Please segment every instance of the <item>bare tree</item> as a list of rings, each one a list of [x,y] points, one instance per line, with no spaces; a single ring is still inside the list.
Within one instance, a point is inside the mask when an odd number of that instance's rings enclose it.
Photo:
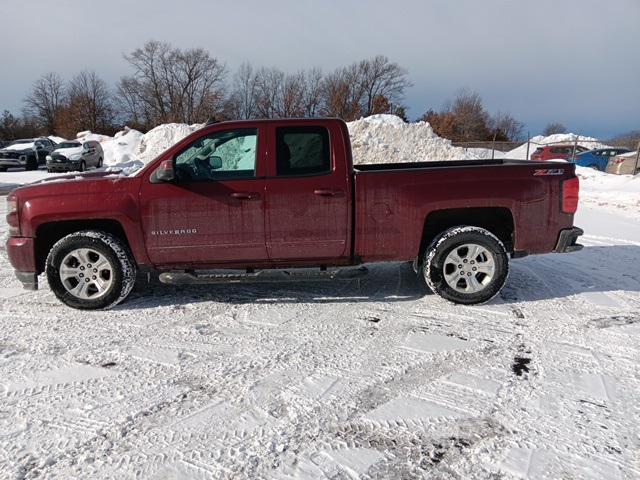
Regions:
[[[76,124],[77,129],[87,129],[104,132],[112,128],[114,117],[114,111],[112,103],[112,98],[106,83],[93,71],[83,71],[78,74],[70,81],[68,91],[68,107],[71,114],[72,121]]]
[[[262,118],[276,118],[280,116],[281,108],[281,102],[285,79],[285,73],[276,68],[268,68],[262,67],[256,73],[256,95],[255,104],[257,117]]]
[[[544,130],[543,133],[544,136],[547,136],[555,134],[562,134],[567,132],[567,130],[565,126],[561,123],[557,122],[552,122],[547,125]]]
[[[362,102],[364,94],[362,87],[362,83],[359,78],[357,64],[338,69],[324,79],[322,91],[323,103],[321,110],[322,115],[339,117],[347,121],[355,120],[363,115]]]
[[[48,133],[56,133],[56,122],[59,115],[65,99],[65,84],[61,77],[56,73],[51,72],[44,75],[34,82],[32,90],[25,100],[27,115],[31,115],[39,119],[41,127]]]
[[[149,41],[141,48],[124,57],[135,70],[132,76],[122,78],[118,86],[119,104],[126,106],[130,117],[153,124],[177,121],[191,123],[205,120],[222,110],[224,95],[224,81],[226,70],[225,66],[203,49],[181,50],[163,42]]]
[[[132,77],[125,77],[120,80],[117,86],[115,101],[117,107],[121,114],[131,126],[137,126],[143,129],[152,125],[153,120],[153,116],[141,94],[142,86],[138,80]]]
[[[467,141],[482,140],[489,137],[489,115],[485,109],[480,95],[476,92],[471,91],[467,89],[460,89],[457,94],[451,105],[451,112],[455,119],[455,138],[452,140],[461,141]]]
[[[303,116],[308,117],[314,117],[319,115],[322,101],[323,81],[323,76],[322,71],[318,68],[312,68],[304,73],[304,112]]]
[[[345,67],[339,68],[325,78],[323,88],[323,95],[324,99],[322,113],[326,115],[335,116],[348,120],[353,120],[361,116],[366,116],[378,113],[390,113],[398,110],[405,91],[411,84],[406,77],[407,72],[397,64],[390,62],[387,57],[380,55],[375,57],[357,62]]]
[[[232,91],[231,95],[227,103],[226,111],[226,115],[231,118],[240,119],[248,119],[256,117],[256,95],[257,81],[256,74],[252,65],[248,63],[243,63],[234,75]]]
[[[491,119],[492,128],[497,140],[502,141],[513,141],[518,140],[522,133],[524,127],[523,123],[515,119],[511,114],[504,112],[499,112]]]
[[[385,112],[376,111],[376,101],[379,108],[383,98],[389,105],[387,112],[390,108],[392,103],[400,102],[403,98],[405,89],[411,86],[411,84],[406,77],[407,71],[399,66],[397,63],[390,62],[386,56],[378,55],[378,56],[359,62],[357,69],[359,79],[364,96],[363,100],[362,109],[364,115],[371,115],[375,113],[387,113]]]

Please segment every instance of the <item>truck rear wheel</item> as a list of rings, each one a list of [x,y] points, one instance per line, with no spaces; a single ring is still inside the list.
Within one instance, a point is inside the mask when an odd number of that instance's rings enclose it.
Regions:
[[[425,255],[423,274],[428,285],[433,292],[454,303],[467,304],[475,304],[487,302],[499,293],[507,278],[509,266],[507,252],[501,241],[490,232],[482,228],[471,226],[458,226],[445,231],[432,242]]]
[[[58,241],[53,247],[46,260],[46,273],[49,285],[58,299],[68,306],[78,309],[105,309],[120,303],[128,296],[134,286],[136,275],[136,265],[128,249],[120,239],[108,233],[88,230],[70,234]]]

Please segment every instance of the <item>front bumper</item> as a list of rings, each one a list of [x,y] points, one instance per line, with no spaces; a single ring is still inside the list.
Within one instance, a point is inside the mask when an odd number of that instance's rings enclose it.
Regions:
[[[583,249],[583,245],[576,243],[578,237],[584,234],[583,230],[577,227],[572,227],[572,228],[561,230],[555,247],[554,252],[559,253],[568,253],[578,251]]]
[[[6,158],[0,158],[0,167],[8,168],[15,167],[25,167],[27,163],[27,158],[26,156],[22,156],[19,158],[10,158],[12,159]]]
[[[10,263],[14,267],[16,276],[23,284],[26,289],[34,290],[38,287],[35,256],[35,248],[34,239],[29,237],[9,237],[6,244],[7,253]]]
[[[70,162],[65,163],[47,162],[46,166],[48,171],[64,172],[78,170],[80,166],[80,161],[74,163]]]

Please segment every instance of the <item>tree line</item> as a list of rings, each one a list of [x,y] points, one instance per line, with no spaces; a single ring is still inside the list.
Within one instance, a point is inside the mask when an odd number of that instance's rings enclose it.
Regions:
[[[213,118],[220,120],[235,119],[327,116],[341,118],[348,121],[378,113],[396,114],[406,121],[406,108],[403,103],[405,91],[411,86],[407,70],[383,55],[361,60],[326,73],[316,68],[289,73],[274,67],[257,67],[245,62],[232,74],[223,62],[201,48],[181,49],[164,42],[150,41],[123,57],[131,69],[130,74],[122,77],[112,88],[94,71],[82,71],[66,81],[58,73],[50,72],[36,80],[25,100],[21,117],[5,110],[0,119],[0,140],[49,133],[71,138],[79,131],[87,129],[108,134],[117,131],[123,124],[144,131],[162,123],[201,123]],[[437,134],[455,141],[516,140],[522,135],[523,125],[508,113],[488,114],[478,93],[462,89],[441,111],[428,110],[420,119],[430,122]]]

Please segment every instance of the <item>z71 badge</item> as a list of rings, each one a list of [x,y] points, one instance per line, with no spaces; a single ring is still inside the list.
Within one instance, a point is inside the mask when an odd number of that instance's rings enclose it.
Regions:
[[[536,169],[534,172],[534,176],[548,176],[559,175],[563,175],[565,171],[564,169]]]

